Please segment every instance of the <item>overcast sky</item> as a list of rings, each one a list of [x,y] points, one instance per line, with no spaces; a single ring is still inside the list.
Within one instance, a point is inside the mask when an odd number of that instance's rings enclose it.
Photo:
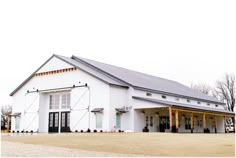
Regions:
[[[221,78],[224,73],[229,72],[236,73],[236,1],[215,0],[213,1],[203,0],[191,1],[187,0],[183,1],[156,0],[152,1],[147,0],[139,1],[120,0],[114,1],[110,0],[104,1],[77,1],[58,1],[43,0],[37,1],[14,1],[9,0],[0,2],[0,52],[1,56],[0,61],[0,105],[11,104],[11,98],[8,94],[12,91],[53,54],[58,54],[68,56],[75,55],[123,67],[165,78],[177,81],[189,86],[193,82],[197,83],[200,82],[213,85],[217,79]]]

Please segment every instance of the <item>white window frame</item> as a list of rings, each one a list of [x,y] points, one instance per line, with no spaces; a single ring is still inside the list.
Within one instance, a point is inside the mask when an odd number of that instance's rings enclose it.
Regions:
[[[55,111],[56,109],[56,111],[60,109],[65,110],[67,110],[71,108],[71,96],[70,92],[66,92],[62,93],[55,93],[49,94],[49,110],[51,111]],[[63,100],[64,99],[66,100]]]
[[[101,113],[96,113],[95,116],[95,123],[96,129],[102,129],[103,125],[103,114]],[[98,123],[98,119],[100,119],[101,123],[99,125]]]
[[[20,128],[20,123],[21,119],[20,116],[16,116],[15,119],[15,130],[19,130]]]

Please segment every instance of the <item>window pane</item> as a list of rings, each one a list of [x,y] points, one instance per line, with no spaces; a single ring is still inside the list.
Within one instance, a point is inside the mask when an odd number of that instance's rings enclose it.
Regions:
[[[70,99],[70,94],[67,94],[67,108],[70,108],[70,101],[71,97]]]
[[[52,127],[53,127],[53,113],[50,113],[50,116],[49,121],[50,119],[49,126]]]
[[[62,105],[61,103],[61,108],[65,109],[67,104],[67,99],[66,101],[67,97],[66,99],[66,94],[63,94],[61,99]]]
[[[58,113],[55,113],[55,127],[58,127]]]
[[[153,116],[150,116],[150,126],[153,127]]]
[[[67,127],[71,126],[70,125],[70,113],[67,113]]]
[[[49,103],[50,107],[48,108],[52,109],[53,101],[53,97],[54,96],[50,95],[50,99]]]
[[[102,128],[102,115],[100,114],[96,114],[96,128]]]
[[[121,128],[121,115],[120,114],[116,114],[116,128]]]
[[[20,127],[20,117],[16,117],[15,120],[15,129],[19,129]]]
[[[59,102],[60,96],[59,95],[55,95],[55,109],[59,109]]]
[[[62,124],[61,122],[62,127],[65,127],[65,113],[62,113]]]

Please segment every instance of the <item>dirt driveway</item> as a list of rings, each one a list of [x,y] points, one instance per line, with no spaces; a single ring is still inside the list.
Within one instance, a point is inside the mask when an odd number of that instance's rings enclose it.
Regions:
[[[42,145],[26,144],[22,143],[5,141],[2,141],[1,144],[1,157],[117,157],[136,156],[134,155],[130,155],[120,154],[105,152],[99,152],[89,151],[77,149],[72,149],[59,147],[55,147]]]
[[[199,156],[215,157],[219,156],[230,157],[235,157],[235,134],[185,134],[163,133],[66,133],[62,134],[45,134],[22,136],[6,136],[2,137],[3,141],[17,142],[21,143],[38,145],[42,146],[41,154],[45,149],[42,147],[48,146],[55,148],[56,151],[61,152],[64,150],[83,150],[92,152],[93,153],[83,156],[96,156],[99,152],[103,152],[104,156],[112,156],[112,152],[116,157],[120,154],[128,156],[131,155],[159,156],[192,156],[190,157]],[[4,153],[6,148],[4,146],[1,151]],[[50,148],[46,147],[45,151]],[[65,156],[61,153],[62,155],[59,154],[59,156]],[[63,149],[59,148],[57,147],[62,147]],[[71,153],[73,155],[77,155]]]

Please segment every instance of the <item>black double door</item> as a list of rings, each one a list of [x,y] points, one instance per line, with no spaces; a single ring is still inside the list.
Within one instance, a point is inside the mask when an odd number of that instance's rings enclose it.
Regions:
[[[59,112],[50,112],[49,115],[49,132],[58,132],[59,128]]]
[[[70,132],[70,112],[61,112],[61,132]]]
[[[59,112],[50,112],[49,115],[49,132],[58,132],[59,130]],[[61,132],[69,132],[70,130],[70,112],[62,112],[60,113],[61,115],[61,123],[60,128],[61,126]]]

